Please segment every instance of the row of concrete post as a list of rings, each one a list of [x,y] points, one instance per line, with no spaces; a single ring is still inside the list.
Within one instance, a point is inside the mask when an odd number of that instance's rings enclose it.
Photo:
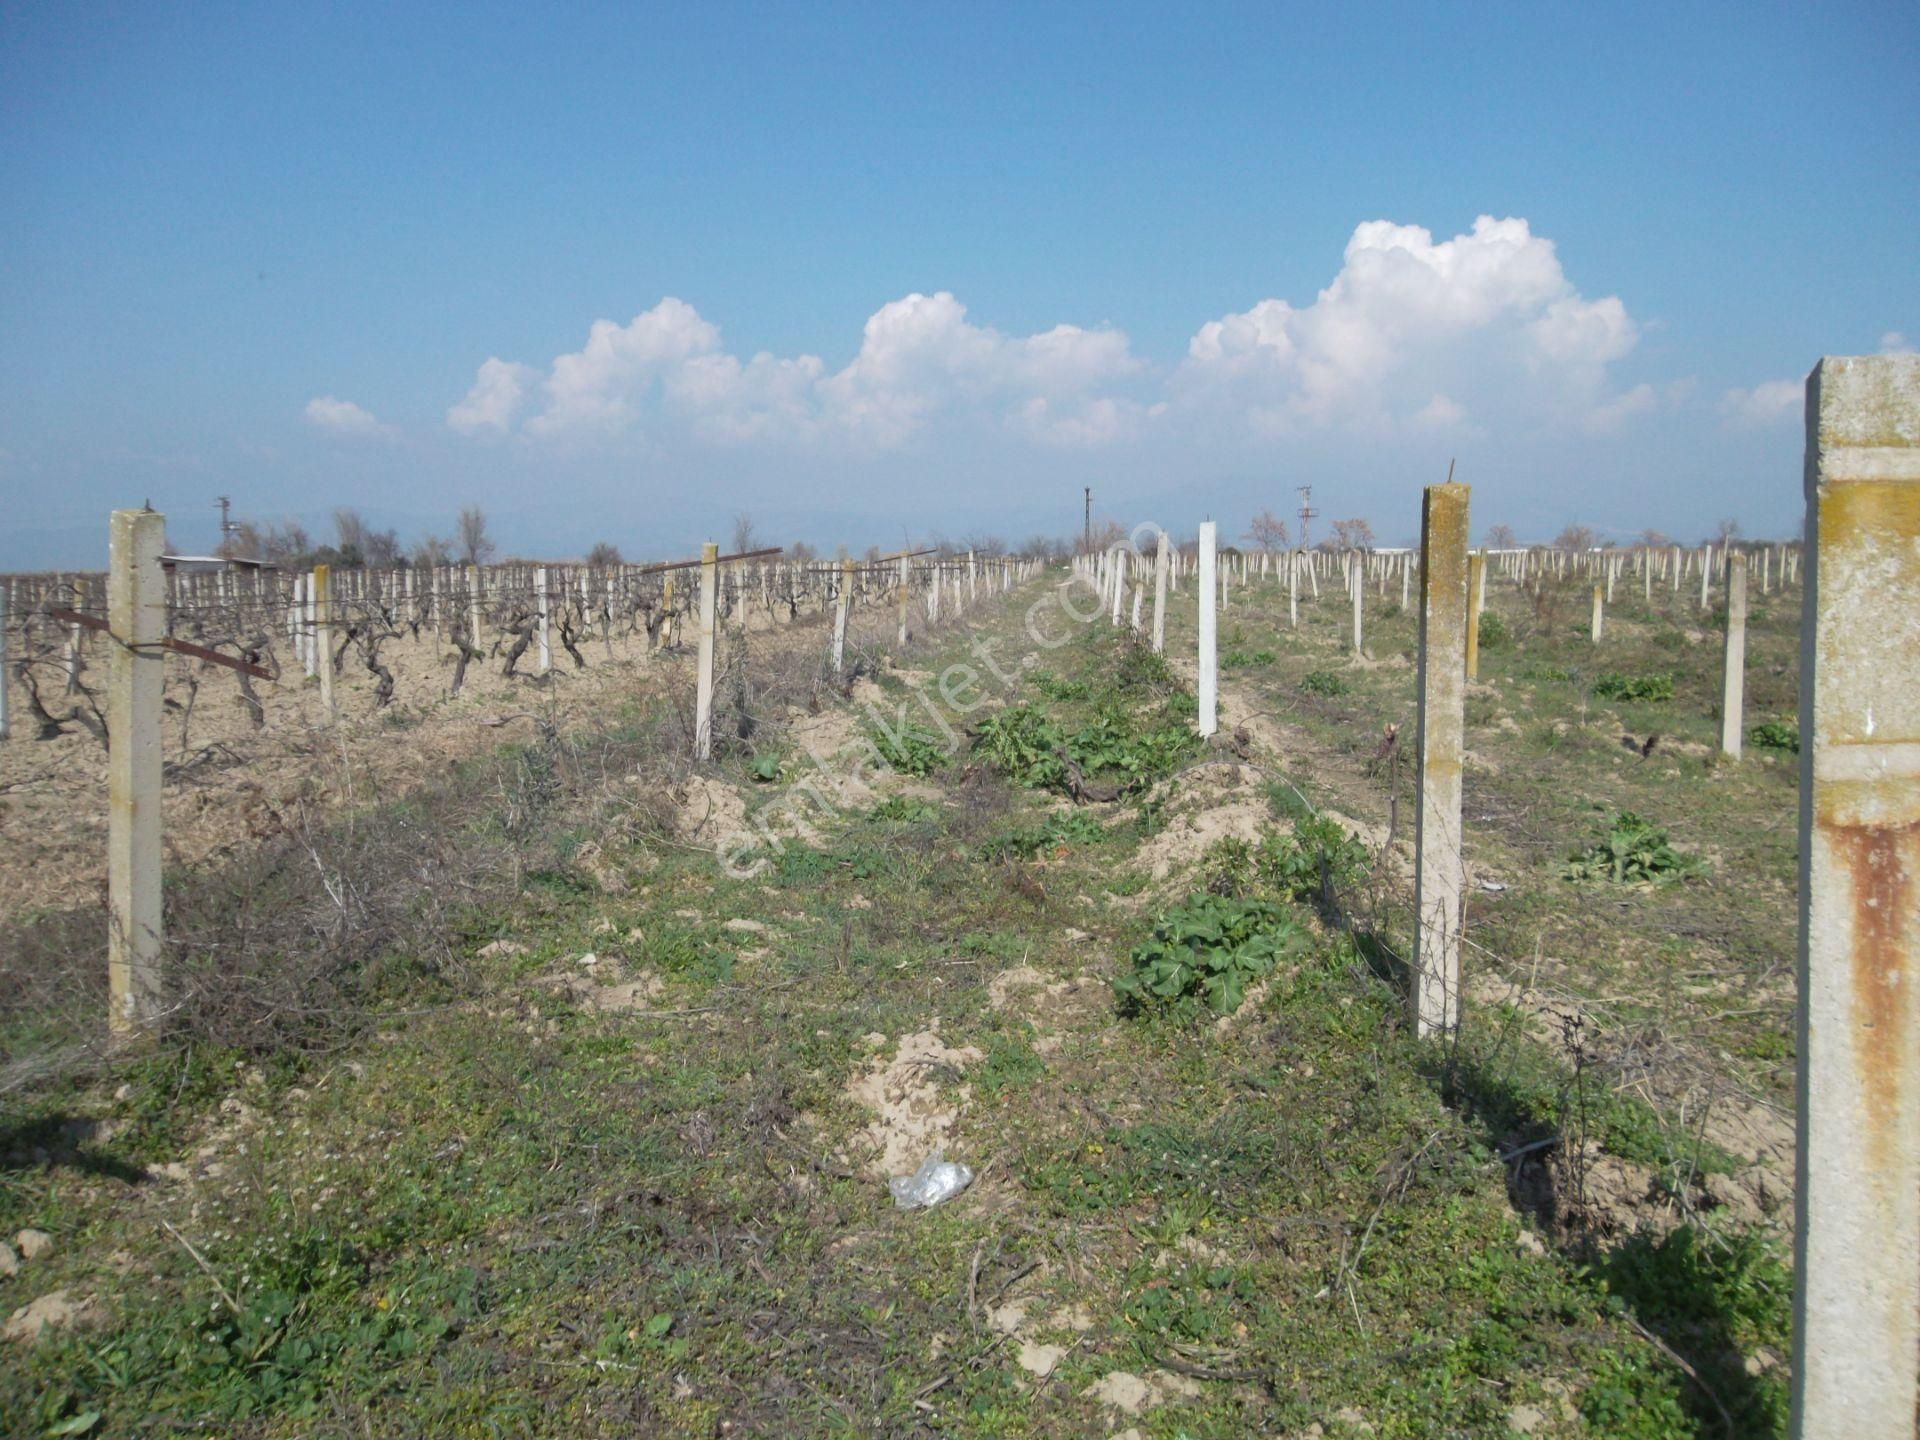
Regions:
[[[1801,648],[1797,1168],[1792,1435],[1810,1440],[1912,1440],[1920,1391],[1920,662],[1920,357],[1824,359],[1809,378],[1805,479],[1807,527]],[[1448,483],[1425,490],[1420,547],[1414,934],[1410,1018],[1420,1036],[1446,1039],[1459,1027],[1465,886],[1462,823],[1465,683],[1474,671],[1487,558],[1468,554],[1468,486]],[[1721,566],[1728,586],[1721,749],[1739,756],[1749,556],[1708,550],[1698,562],[1701,607]],[[1199,528],[1197,601],[1199,732],[1217,728],[1215,610],[1228,602],[1216,583],[1216,530],[1209,521]],[[1592,638],[1600,641],[1611,562],[1593,593]],[[1351,572],[1355,650],[1361,645],[1358,577]],[[1676,548],[1665,567],[1676,590],[1687,560]],[[1780,578],[1792,580],[1802,556],[1781,555]],[[1772,581],[1772,557],[1762,549],[1763,591]],[[1649,596],[1656,559],[1640,559]]]

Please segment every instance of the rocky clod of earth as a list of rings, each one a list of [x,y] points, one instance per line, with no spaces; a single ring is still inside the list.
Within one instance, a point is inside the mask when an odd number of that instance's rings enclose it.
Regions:
[[[16,1342],[31,1342],[39,1339],[45,1330],[91,1326],[104,1317],[90,1298],[74,1299],[66,1290],[55,1290],[14,1311],[4,1325],[0,1325],[0,1338]]]

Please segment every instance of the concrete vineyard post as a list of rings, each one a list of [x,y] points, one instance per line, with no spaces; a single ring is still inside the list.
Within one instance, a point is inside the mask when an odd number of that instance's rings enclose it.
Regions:
[[[1451,1034],[1459,1024],[1462,900],[1465,880],[1461,830],[1465,684],[1463,660],[1469,595],[1467,546],[1469,486],[1445,483],[1425,489],[1422,528],[1422,571],[1417,690],[1418,806],[1416,828],[1415,923],[1412,1000],[1416,1033],[1422,1037]]]
[[[313,639],[317,653],[316,657],[322,722],[330,725],[336,716],[332,656],[332,592],[330,568],[319,564],[312,571],[312,603],[314,619]]]
[[[315,678],[318,672],[315,630],[315,586],[313,574],[310,570],[302,579],[302,647],[305,675],[309,678]]]
[[[1808,379],[1805,560],[1802,585],[1797,1163],[1792,1434],[1798,1440],[1849,1440],[1913,1435],[1920,1340],[1920,671],[1913,662],[1915,617],[1920,615],[1920,356],[1824,357]]]
[[[1165,532],[1161,531],[1157,537],[1155,563],[1155,590],[1152,635],[1152,648],[1155,653],[1164,652],[1166,603],[1170,568],[1169,543]]]
[[[76,621],[70,624],[67,646],[65,651],[66,693],[70,695],[78,693],[81,662],[81,650],[84,627]],[[71,582],[69,606],[77,613],[84,613],[86,601],[86,589],[84,579],[77,577]]]
[[[159,1019],[164,997],[162,972],[161,819],[162,746],[160,728],[164,678],[162,649],[167,620],[166,582],[160,562],[164,538],[164,516],[152,511],[116,511],[111,515],[108,622],[113,641],[109,654],[109,827],[108,842],[110,1027],[117,1035],[130,1035]]]
[[[535,569],[535,597],[537,608],[537,664],[540,675],[551,671],[550,608],[551,602],[548,571],[544,565]]]
[[[482,591],[482,573],[477,566],[469,565],[467,569],[469,602],[469,644],[477,653],[481,647]]]
[[[1464,639],[1465,653],[1465,675],[1468,680],[1477,680],[1479,657],[1479,619],[1484,602],[1486,554],[1484,549],[1468,557],[1468,606]]]
[[[1203,738],[1213,735],[1217,728],[1217,669],[1215,605],[1217,592],[1215,544],[1216,540],[1216,523],[1206,520],[1199,528],[1197,576],[1196,585],[1198,648],[1198,732]]]
[[[699,616],[696,692],[695,747],[696,759],[703,761],[711,757],[712,733],[711,714],[714,688],[715,630],[717,607],[717,544],[709,541],[702,546],[698,602]],[[902,627],[905,622],[902,605]]]
[[[11,583],[0,586],[0,741],[8,740],[10,733],[10,721],[8,705],[8,682],[10,674],[7,658],[8,595],[11,588]]]
[[[1592,594],[1591,621],[1590,625],[1591,643],[1598,645],[1602,640],[1604,617],[1603,586],[1595,583]]]
[[[1298,589],[1297,585],[1299,552],[1290,552],[1288,558],[1288,588],[1290,628],[1298,629]]]
[[[1709,608],[1711,583],[1713,568],[1713,547],[1709,545],[1703,548],[1700,568],[1701,586],[1700,591],[1699,608],[1703,610]]]
[[[903,648],[908,643],[908,599],[910,568],[909,557],[902,555],[899,564],[898,593],[898,645]]]
[[[1110,623],[1116,628],[1121,624],[1122,603],[1127,571],[1127,552],[1116,547],[1111,553],[1111,610]]]
[[[841,560],[840,581],[836,597],[832,637],[832,668],[836,675],[843,673],[845,641],[853,581],[853,561],[849,558]]]
[[[1742,756],[1744,686],[1744,664],[1748,566],[1746,554],[1736,553],[1729,557],[1727,581],[1727,607],[1724,637],[1724,664],[1721,739],[1721,751],[1736,761]]]
[[[1362,616],[1364,585],[1364,576],[1360,567],[1349,562],[1349,587],[1351,591],[1352,625],[1351,641],[1353,653],[1357,656],[1361,654],[1363,649]]]

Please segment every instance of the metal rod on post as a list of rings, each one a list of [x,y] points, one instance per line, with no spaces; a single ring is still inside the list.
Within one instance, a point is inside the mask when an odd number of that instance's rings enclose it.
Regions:
[[[132,1035],[159,1019],[164,997],[162,963],[161,820],[162,751],[160,729],[164,679],[162,642],[166,635],[166,582],[160,559],[164,547],[165,517],[150,510],[113,512],[110,523],[108,622],[110,630],[108,717],[109,755],[109,832],[108,836],[110,1029],[120,1036]]]

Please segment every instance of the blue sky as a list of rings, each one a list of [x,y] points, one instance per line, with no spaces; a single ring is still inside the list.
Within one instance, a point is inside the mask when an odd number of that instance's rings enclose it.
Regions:
[[[882,543],[931,533],[1072,531],[1084,483],[1116,519],[1241,524],[1309,482],[1325,516],[1364,515],[1386,541],[1417,529],[1418,491],[1457,458],[1477,519],[1543,538],[1576,519],[1626,538],[1649,526],[1693,540],[1726,515],[1763,534],[1798,526],[1801,380],[1821,353],[1869,353],[1920,338],[1920,6],[1064,6],[312,7],[22,4],[0,14],[0,567],[99,563],[108,508],[152,497],[180,544],[211,542],[216,493],[262,521],[356,505],[411,537],[480,502],[510,550],[561,556],[608,537],[633,554],[675,554],[746,509],[773,538]]]

